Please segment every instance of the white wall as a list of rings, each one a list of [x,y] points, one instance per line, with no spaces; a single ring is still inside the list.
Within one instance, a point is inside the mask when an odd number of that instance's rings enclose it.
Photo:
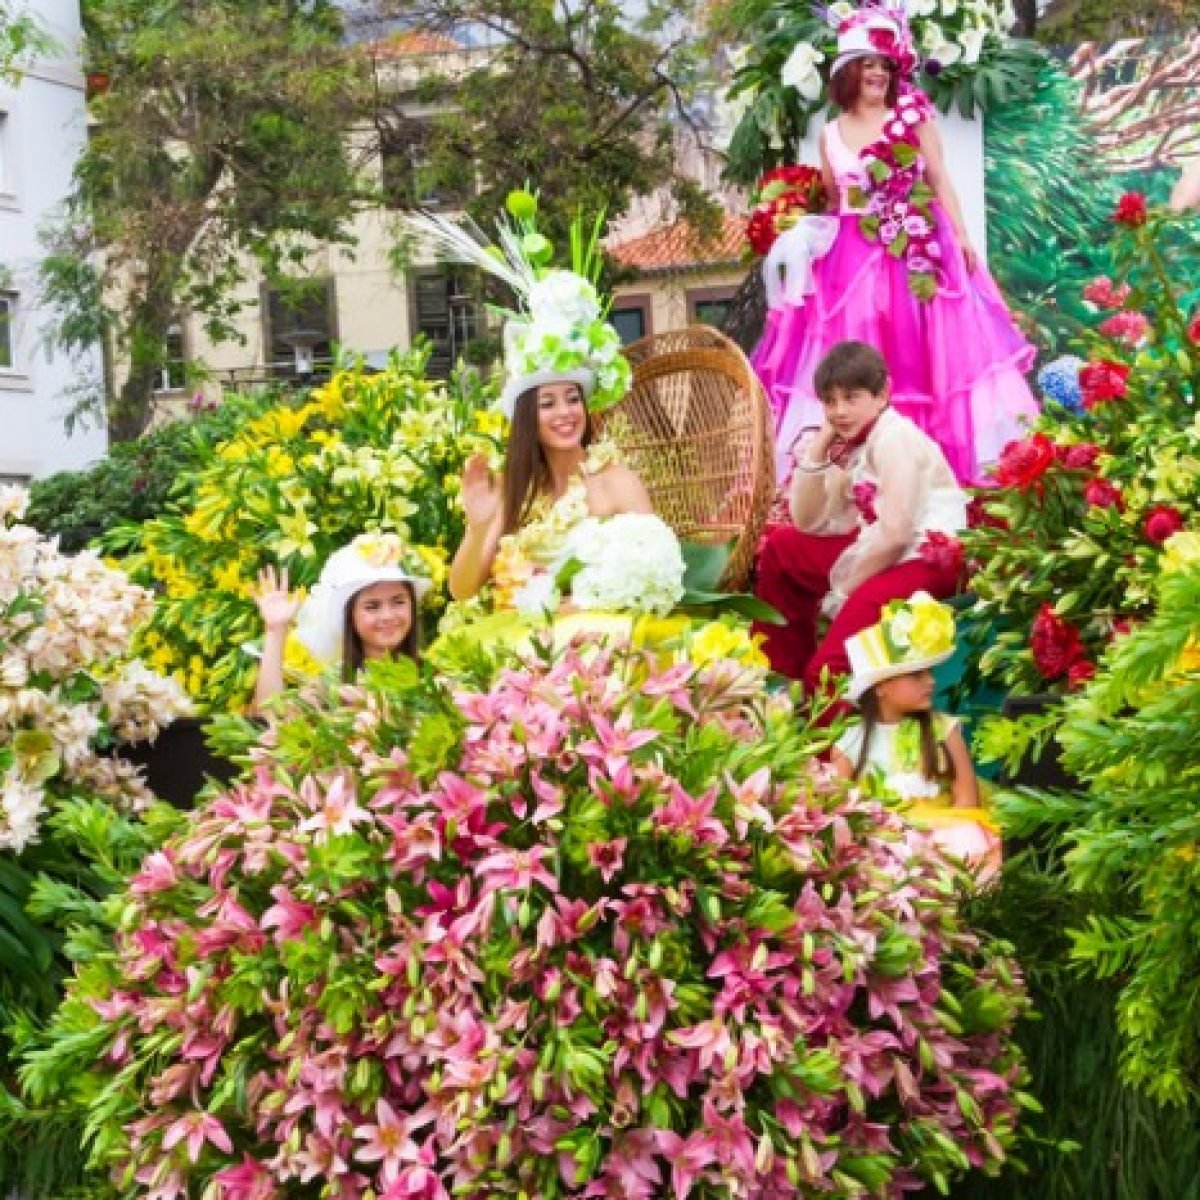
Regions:
[[[16,86],[0,85],[0,286],[17,292],[17,316],[12,332],[15,354],[11,369],[0,368],[0,476],[36,476],[88,464],[104,454],[107,436],[95,424],[68,437],[62,420],[69,403],[66,393],[90,376],[99,381],[103,367],[98,353],[81,364],[47,348],[50,317],[38,295],[39,230],[56,212],[70,189],[72,169],[85,140],[84,83],[78,60],[80,33],[78,0],[39,0],[32,6],[59,44],[59,52],[32,65]]]

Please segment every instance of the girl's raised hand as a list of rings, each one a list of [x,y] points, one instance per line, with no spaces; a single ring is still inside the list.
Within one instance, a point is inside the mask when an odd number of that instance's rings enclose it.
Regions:
[[[462,477],[461,492],[463,505],[468,525],[481,528],[489,527],[494,521],[499,510],[500,498],[500,483],[489,467],[484,454],[475,454],[466,463]]]
[[[286,630],[295,619],[301,603],[300,598],[289,590],[289,581],[287,569],[267,566],[261,569],[258,575],[258,588],[255,598],[267,632]]]

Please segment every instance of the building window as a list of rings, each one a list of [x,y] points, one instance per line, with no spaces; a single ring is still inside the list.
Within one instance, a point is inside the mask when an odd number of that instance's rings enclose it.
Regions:
[[[689,322],[722,328],[730,312],[736,291],[734,287],[691,289],[687,293],[687,303]]]
[[[463,208],[475,193],[474,164],[465,159],[460,170],[453,178],[434,179],[430,143],[432,129],[428,121],[407,120],[400,127],[385,131],[380,140],[380,160],[381,182],[385,203],[393,209],[420,208],[454,210]]]
[[[413,336],[422,335],[432,343],[432,352],[428,369],[430,376],[446,378],[472,341],[481,334],[481,314],[479,300],[468,273],[454,270],[419,271],[412,277],[410,292]]]
[[[306,378],[316,374],[327,374],[333,359],[333,348],[336,337],[334,282],[327,278],[291,282],[284,288],[270,287],[266,289],[263,307],[265,319],[264,343],[267,348],[267,364],[271,374],[280,378]]]
[[[650,309],[650,298],[646,296],[630,296],[618,295],[614,299],[608,320],[618,333],[623,345],[628,345],[646,336],[651,332]]]
[[[159,378],[156,388],[157,392],[172,392],[184,390],[187,386],[186,355],[185,339],[182,325],[176,322],[169,329],[164,342],[165,355],[159,371]]]
[[[11,292],[0,292],[0,370],[13,370],[16,365],[15,342],[15,326],[17,307],[17,295]]]

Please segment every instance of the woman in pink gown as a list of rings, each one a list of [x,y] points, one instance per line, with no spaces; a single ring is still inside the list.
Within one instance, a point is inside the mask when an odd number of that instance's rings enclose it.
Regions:
[[[839,52],[829,86],[841,114],[826,126],[821,137],[822,165],[839,229],[829,252],[814,264],[812,294],[798,304],[785,303],[769,313],[765,332],[752,358],[775,409],[779,477],[785,480],[792,467],[792,446],[801,431],[821,424],[821,406],[811,387],[815,366],[834,344],[849,340],[866,342],[882,352],[892,377],[892,404],[938,442],[962,484],[984,483],[986,468],[1038,409],[1024,377],[1035,352],[1018,330],[994,282],[966,238],[956,195],[943,164],[940,142],[927,98],[903,79],[914,61],[903,26],[877,12],[858,12],[839,28]]]

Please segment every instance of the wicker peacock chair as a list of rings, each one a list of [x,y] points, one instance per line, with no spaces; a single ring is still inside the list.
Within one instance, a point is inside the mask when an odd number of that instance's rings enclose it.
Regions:
[[[600,419],[601,429],[620,445],[630,465],[645,481],[659,515],[685,540],[734,544],[721,585],[733,591],[745,588],[775,487],[772,422],[765,394],[745,355],[730,339],[711,327],[699,325],[642,339],[624,350],[634,369],[630,393]]]

